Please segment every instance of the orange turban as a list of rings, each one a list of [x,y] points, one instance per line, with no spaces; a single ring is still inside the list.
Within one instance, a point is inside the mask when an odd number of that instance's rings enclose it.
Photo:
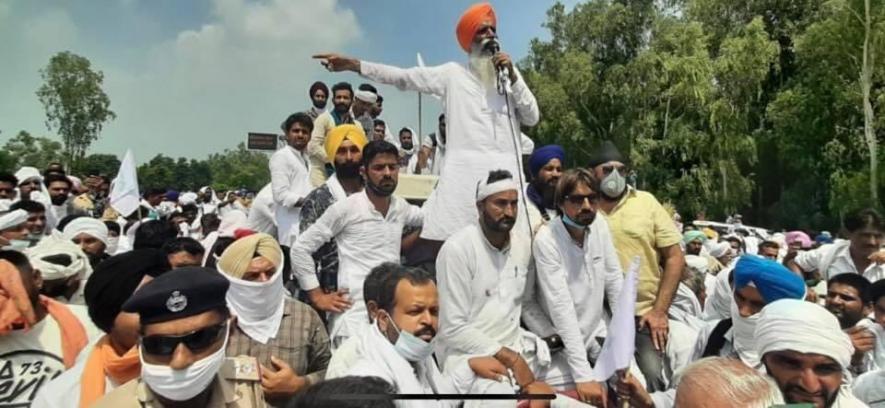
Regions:
[[[458,41],[462,49],[466,52],[470,52],[473,39],[480,26],[484,23],[489,23],[492,27],[496,27],[496,17],[492,6],[488,3],[479,3],[471,6],[464,12],[459,21],[456,29],[456,33]]]

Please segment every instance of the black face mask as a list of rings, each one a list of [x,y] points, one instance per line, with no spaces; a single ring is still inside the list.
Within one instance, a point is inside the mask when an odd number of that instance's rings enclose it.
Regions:
[[[321,110],[326,108],[327,102],[328,101],[324,100],[320,101],[320,100],[313,99],[313,106],[316,108]]]
[[[346,162],[341,164],[336,164],[335,171],[339,179],[354,179],[360,176],[360,171],[361,164],[358,162]]]

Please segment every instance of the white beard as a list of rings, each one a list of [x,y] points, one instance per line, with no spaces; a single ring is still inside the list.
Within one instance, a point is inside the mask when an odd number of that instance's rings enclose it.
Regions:
[[[474,73],[480,80],[480,82],[488,88],[496,88],[497,73],[492,61],[491,57],[480,52],[474,51],[469,54],[469,66]]]

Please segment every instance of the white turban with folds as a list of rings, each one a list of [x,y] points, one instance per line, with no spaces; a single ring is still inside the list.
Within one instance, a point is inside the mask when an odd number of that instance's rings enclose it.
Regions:
[[[814,303],[796,299],[783,299],[771,303],[763,308],[755,329],[756,344],[759,355],[764,357],[765,353],[789,350],[801,353],[810,353],[823,355],[833,359],[844,368],[849,368],[854,348],[849,337],[842,331],[837,318],[823,307]]]
[[[29,248],[24,251],[32,265],[39,270],[44,280],[64,279],[76,275],[85,278],[91,275],[92,270],[88,258],[79,246],[64,237],[55,230],[51,235],[40,240],[36,246]]]
[[[63,231],[64,237],[69,240],[73,240],[78,235],[82,233],[89,235],[102,242],[107,246],[108,244],[108,228],[104,222],[94,218],[88,217],[79,217],[69,222],[65,227]]]
[[[29,216],[28,212],[22,209],[18,209],[7,213],[0,216],[0,231],[2,231],[13,228],[25,223]]]

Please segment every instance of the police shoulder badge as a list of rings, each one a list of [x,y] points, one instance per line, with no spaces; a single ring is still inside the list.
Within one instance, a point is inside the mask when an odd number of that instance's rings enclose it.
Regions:
[[[182,295],[179,291],[173,291],[166,303],[167,309],[171,312],[176,313],[181,311],[185,309],[188,301],[186,296]]]

